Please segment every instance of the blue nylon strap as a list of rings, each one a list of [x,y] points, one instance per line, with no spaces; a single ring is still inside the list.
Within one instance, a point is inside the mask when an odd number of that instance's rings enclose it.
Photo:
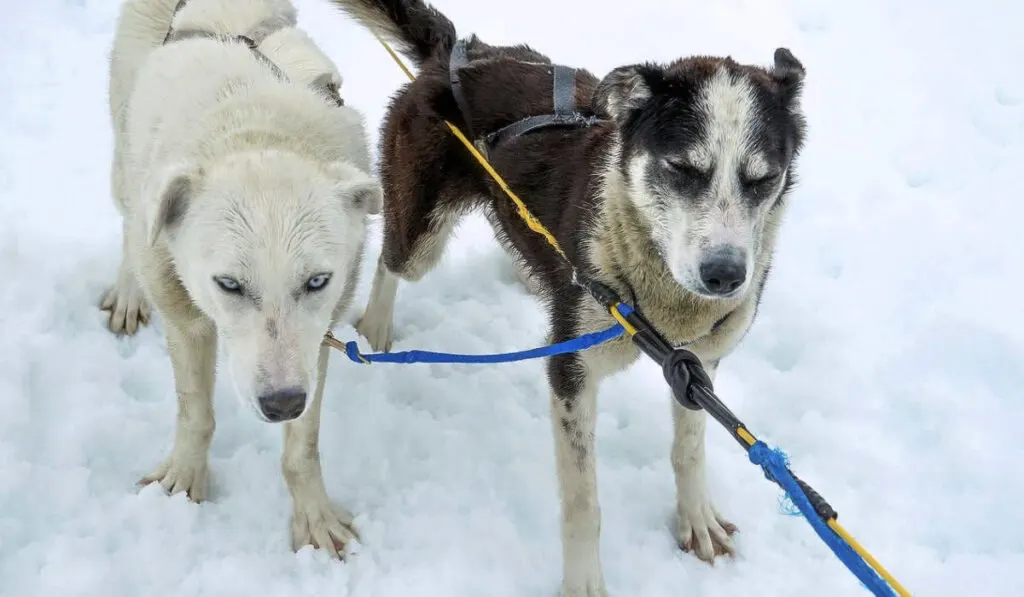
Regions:
[[[785,491],[788,498],[804,516],[817,534],[847,568],[859,579],[861,583],[877,597],[896,597],[896,593],[889,584],[870,567],[850,545],[831,529],[823,519],[818,515],[810,501],[797,483],[789,469],[787,456],[780,450],[770,448],[760,440],[748,449],[750,461],[760,466],[768,479],[779,484]]]
[[[418,350],[384,353],[361,354],[355,341],[348,342],[345,346],[347,356],[355,363],[399,363],[403,364],[420,363],[455,363],[474,364],[501,363],[519,361],[577,352],[608,341],[624,333],[623,327],[617,323],[615,325],[602,331],[586,334],[570,340],[554,344],[516,352],[493,354],[458,354]]]
[[[766,477],[783,488],[787,497],[806,519],[817,534],[843,564],[877,597],[898,597],[892,587],[870,567],[850,545],[831,529],[818,514],[790,471],[787,457],[781,450],[770,448],[761,441],[757,441],[748,451],[749,461],[761,467]],[[625,331],[621,324],[617,323],[602,331],[585,334],[576,338],[554,344],[517,352],[479,355],[446,353],[417,350],[387,353],[360,354],[356,341],[346,342],[345,351],[350,360],[357,363],[453,363],[472,364],[503,363],[533,359],[581,351],[608,341],[622,335]],[[617,306],[620,314],[626,318],[633,309],[621,303]]]

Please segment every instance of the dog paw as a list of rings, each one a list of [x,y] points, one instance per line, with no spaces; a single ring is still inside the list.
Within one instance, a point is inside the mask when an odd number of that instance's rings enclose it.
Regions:
[[[291,525],[293,551],[297,551],[307,545],[311,545],[316,549],[324,549],[333,557],[342,561],[345,557],[345,550],[349,543],[360,540],[359,535],[353,523],[353,517],[347,510],[332,503],[325,497],[321,499],[296,500]]]
[[[607,592],[600,563],[598,559],[596,550],[592,550],[591,557],[587,557],[586,552],[575,550],[571,550],[565,554],[566,559],[563,563],[563,577],[560,597],[607,597]]]
[[[148,323],[150,316],[150,306],[137,282],[129,275],[120,275],[118,282],[108,289],[101,300],[100,307],[101,311],[109,311],[108,329],[116,335],[134,335],[139,327]]]
[[[676,537],[679,546],[683,551],[694,554],[701,560],[714,565],[715,557],[723,555],[734,555],[735,549],[730,537],[739,529],[719,514],[705,495],[679,504]]]
[[[367,339],[374,351],[381,352],[390,352],[392,347],[393,334],[392,330],[393,326],[390,314],[384,314],[370,307],[357,322],[355,326],[357,333]]]
[[[189,499],[194,502],[200,502],[205,500],[208,492],[208,473],[206,460],[202,458],[177,458],[173,455],[168,458],[157,468],[155,472],[141,479],[138,484],[144,486],[157,481],[170,496],[184,491]]]

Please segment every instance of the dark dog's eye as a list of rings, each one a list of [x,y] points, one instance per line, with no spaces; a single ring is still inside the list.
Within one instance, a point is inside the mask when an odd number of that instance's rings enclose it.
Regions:
[[[241,284],[236,280],[228,276],[214,276],[215,283],[225,292],[231,294],[241,294],[242,290]]]
[[[308,279],[305,285],[305,289],[310,292],[314,292],[324,289],[330,280],[331,276],[330,274],[318,274]]]
[[[688,178],[697,179],[703,179],[706,175],[706,173],[689,163],[676,159],[671,159],[667,158],[662,161],[666,168],[674,172],[682,175]]]
[[[743,181],[743,185],[748,189],[755,191],[764,191],[768,190],[776,184],[781,175],[778,173],[772,173],[756,178],[748,178]]]

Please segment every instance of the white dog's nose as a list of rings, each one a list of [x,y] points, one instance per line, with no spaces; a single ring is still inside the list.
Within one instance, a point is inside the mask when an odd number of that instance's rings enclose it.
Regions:
[[[307,395],[303,389],[297,387],[274,391],[258,398],[258,402],[263,415],[271,422],[281,422],[297,419],[303,412],[305,407]]]

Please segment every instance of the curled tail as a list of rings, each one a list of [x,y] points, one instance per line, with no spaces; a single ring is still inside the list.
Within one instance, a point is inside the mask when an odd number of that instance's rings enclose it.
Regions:
[[[180,0],[125,0],[121,5],[109,63],[109,92],[112,116],[116,125],[133,86],[137,71],[152,51],[161,46],[171,25]]]
[[[397,50],[410,59],[418,66],[437,56],[445,57],[450,54],[457,40],[455,27],[451,21],[440,12],[421,0],[330,0],[334,5],[376,34],[395,44]]]

